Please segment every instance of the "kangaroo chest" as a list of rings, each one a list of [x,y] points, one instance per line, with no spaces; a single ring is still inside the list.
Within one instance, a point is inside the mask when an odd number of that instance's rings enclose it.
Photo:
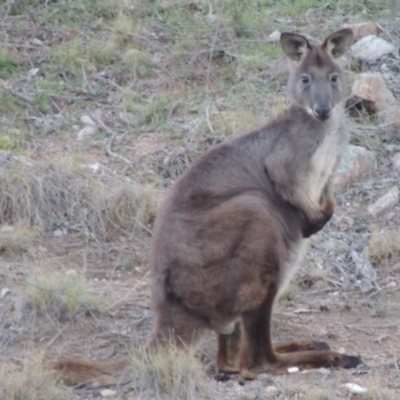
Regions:
[[[324,187],[332,173],[338,158],[340,142],[341,139],[339,133],[336,129],[332,130],[326,133],[324,138],[311,158],[309,164],[309,168],[307,176],[307,180],[308,192],[312,200],[318,203]]]

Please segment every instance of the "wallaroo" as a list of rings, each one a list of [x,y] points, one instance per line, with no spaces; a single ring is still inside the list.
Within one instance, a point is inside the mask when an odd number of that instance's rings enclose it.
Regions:
[[[327,343],[303,340],[272,343],[271,334],[271,317],[274,301],[287,285],[303,258],[307,245],[307,238],[324,227],[334,212],[333,174],[349,138],[342,102],[345,93],[341,70],[334,60],[344,54],[352,43],[353,35],[351,29],[342,29],[328,36],[322,44],[312,42],[300,34],[283,33],[280,40],[282,48],[290,63],[288,86],[290,107],[261,128],[214,147],[197,160],[175,183],[158,212],[151,249],[152,300],[155,317],[153,333],[149,343],[150,348],[175,340],[178,346],[192,345],[206,329],[218,332],[217,368],[220,373],[239,373],[246,379],[256,378],[259,373],[289,366],[354,368],[362,362],[361,358],[331,351]],[[80,366],[71,360],[57,365],[71,381],[87,376],[94,379],[104,371],[113,376],[117,367],[84,363]]]
[[[155,226],[151,255],[153,305],[156,319],[151,344],[158,344],[173,335],[178,343],[191,344],[207,328],[219,333],[217,367],[220,372],[239,372],[244,378],[253,379],[258,373],[288,366],[327,367],[353,368],[362,362],[360,358],[331,351],[326,343],[305,340],[273,343],[271,337],[271,313],[274,301],[293,275],[304,255],[308,237],[323,228],[332,216],[334,209],[332,176],[349,138],[342,103],[344,92],[341,69],[334,60],[344,54],[352,43],[352,29],[342,29],[328,36],[322,44],[317,44],[298,34],[283,33],[280,40],[281,46],[291,65],[288,86],[290,107],[266,125],[254,131],[217,146],[207,152],[184,173],[171,189],[159,211]]]

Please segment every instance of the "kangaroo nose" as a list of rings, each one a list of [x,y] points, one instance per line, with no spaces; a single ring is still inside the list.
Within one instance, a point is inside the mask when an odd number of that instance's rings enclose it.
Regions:
[[[329,118],[331,114],[332,110],[331,107],[317,106],[315,106],[314,109],[314,113],[317,118],[321,120],[325,120]]]

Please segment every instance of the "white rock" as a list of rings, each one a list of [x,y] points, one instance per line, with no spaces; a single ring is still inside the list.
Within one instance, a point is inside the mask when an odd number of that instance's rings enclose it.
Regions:
[[[45,46],[43,42],[39,39],[38,38],[34,38],[31,43],[37,46],[43,47]]]
[[[4,298],[9,292],[10,294],[10,289],[6,287],[2,289],[0,293],[0,298]]]
[[[94,172],[98,172],[101,166],[99,163],[95,163],[95,164],[88,165],[88,168],[92,170]]]
[[[280,41],[281,34],[282,33],[277,30],[276,30],[270,34],[267,39],[268,43],[269,42],[275,43]]]
[[[40,70],[39,68],[33,68],[29,70],[28,73],[30,77],[34,77],[37,76]]]
[[[352,45],[350,49],[350,52],[353,57],[365,61],[369,62],[373,62],[381,58],[385,55],[392,53],[395,49],[394,45],[379,37],[375,35],[369,35],[364,37]]]
[[[63,232],[59,229],[58,229],[54,231],[53,232],[53,236],[55,237],[59,237],[63,236]]]
[[[110,389],[104,389],[100,391],[100,394],[101,396],[106,398],[107,397],[111,397],[116,395],[117,393],[117,391]]]
[[[78,140],[82,140],[89,136],[91,136],[97,132],[97,127],[92,125],[87,125],[78,132]]]
[[[368,213],[374,217],[376,217],[384,213],[394,207],[398,203],[399,199],[400,192],[397,186],[392,187],[386,194],[382,196],[374,203],[368,206]]]
[[[349,389],[351,393],[356,394],[362,394],[367,392],[367,389],[362,387],[357,384],[353,383],[345,383],[347,384],[343,385]]]
[[[84,124],[94,126],[96,127],[97,126],[96,124],[90,116],[86,115],[82,115],[80,119]]]
[[[77,271],[74,269],[69,269],[64,273],[68,276],[75,276],[77,275]]]
[[[288,373],[295,373],[299,372],[299,368],[297,367],[290,367],[287,369]]]

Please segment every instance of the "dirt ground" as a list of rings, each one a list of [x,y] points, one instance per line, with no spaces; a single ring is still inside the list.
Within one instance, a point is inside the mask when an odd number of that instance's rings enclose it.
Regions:
[[[244,9],[233,13],[214,2],[190,2],[183,9],[178,1],[152,2],[156,12],[143,2],[72,1],[60,1],[41,2],[23,1],[1,5],[0,13],[6,15],[0,26],[0,91],[0,150],[18,157],[22,156],[38,165],[67,157],[76,165],[92,167],[91,179],[101,179],[111,186],[118,181],[129,186],[133,183],[151,187],[157,204],[179,174],[209,146],[257,125],[281,108],[285,79],[282,54],[274,48],[267,50],[266,61],[260,61],[261,49],[249,45],[266,38],[272,31],[263,18],[272,18],[267,7],[261,11]],[[325,341],[335,350],[361,356],[366,365],[354,370],[308,370],[277,375],[262,374],[257,380],[243,383],[236,375],[226,382],[214,381],[216,345],[215,335],[210,333],[201,344],[196,357],[205,372],[207,389],[189,398],[250,400],[263,399],[380,399],[395,400],[400,398],[400,209],[399,203],[377,218],[368,215],[366,208],[399,182],[399,174],[389,160],[400,151],[399,127],[385,126],[379,118],[363,115],[351,120],[352,144],[362,146],[375,153],[377,167],[362,179],[339,189],[335,216],[323,231],[312,237],[307,259],[283,298],[277,303],[273,321],[275,339],[309,339]],[[12,220],[6,215],[0,218],[0,352],[1,379],[7,380],[23,372],[31,356],[43,355],[43,364],[47,365],[62,356],[84,359],[113,359],[130,352],[146,342],[152,327],[148,259],[155,208],[139,222],[140,228],[129,231],[119,222],[102,237],[83,227],[67,214],[43,227],[26,220]],[[374,2],[365,2],[365,13],[353,2],[343,2],[347,15],[315,1],[303,6],[299,13],[309,8],[308,23],[302,23],[281,4],[271,26],[283,29],[293,26],[312,35],[328,34],[331,28],[350,22],[359,22],[361,15],[378,20],[385,27],[381,36],[396,44],[400,43],[400,19],[384,19],[385,5],[376,10]],[[86,282],[86,292],[106,301],[101,311],[88,307],[86,301],[73,316],[40,310],[27,301],[27,294],[36,276],[54,276]],[[108,395],[102,388],[64,388],[62,394],[47,394],[39,389],[28,394],[11,396],[5,383],[0,382],[6,400],[79,399],[150,399],[165,398],[151,389],[138,394],[133,384],[110,388]],[[395,97],[400,99],[398,46],[394,54],[373,64],[348,67],[350,79],[362,69],[387,73],[384,78]],[[210,32],[201,30],[204,24],[174,27],[176,15],[183,11],[198,21],[221,13],[221,24]],[[102,38],[108,53],[80,53],[75,38],[94,45]],[[85,115],[94,119],[96,131],[82,140],[78,136],[88,124],[81,121]],[[144,10],[141,19],[150,25],[129,25],[125,16],[135,16],[136,10]],[[174,44],[193,31],[196,44]],[[361,394],[353,394],[347,386],[350,382],[368,390]],[[34,387],[35,376],[28,375],[19,384]],[[249,20],[237,19],[242,11],[250,15]],[[117,47],[108,50],[110,36]],[[4,183],[7,175],[0,171]]]

